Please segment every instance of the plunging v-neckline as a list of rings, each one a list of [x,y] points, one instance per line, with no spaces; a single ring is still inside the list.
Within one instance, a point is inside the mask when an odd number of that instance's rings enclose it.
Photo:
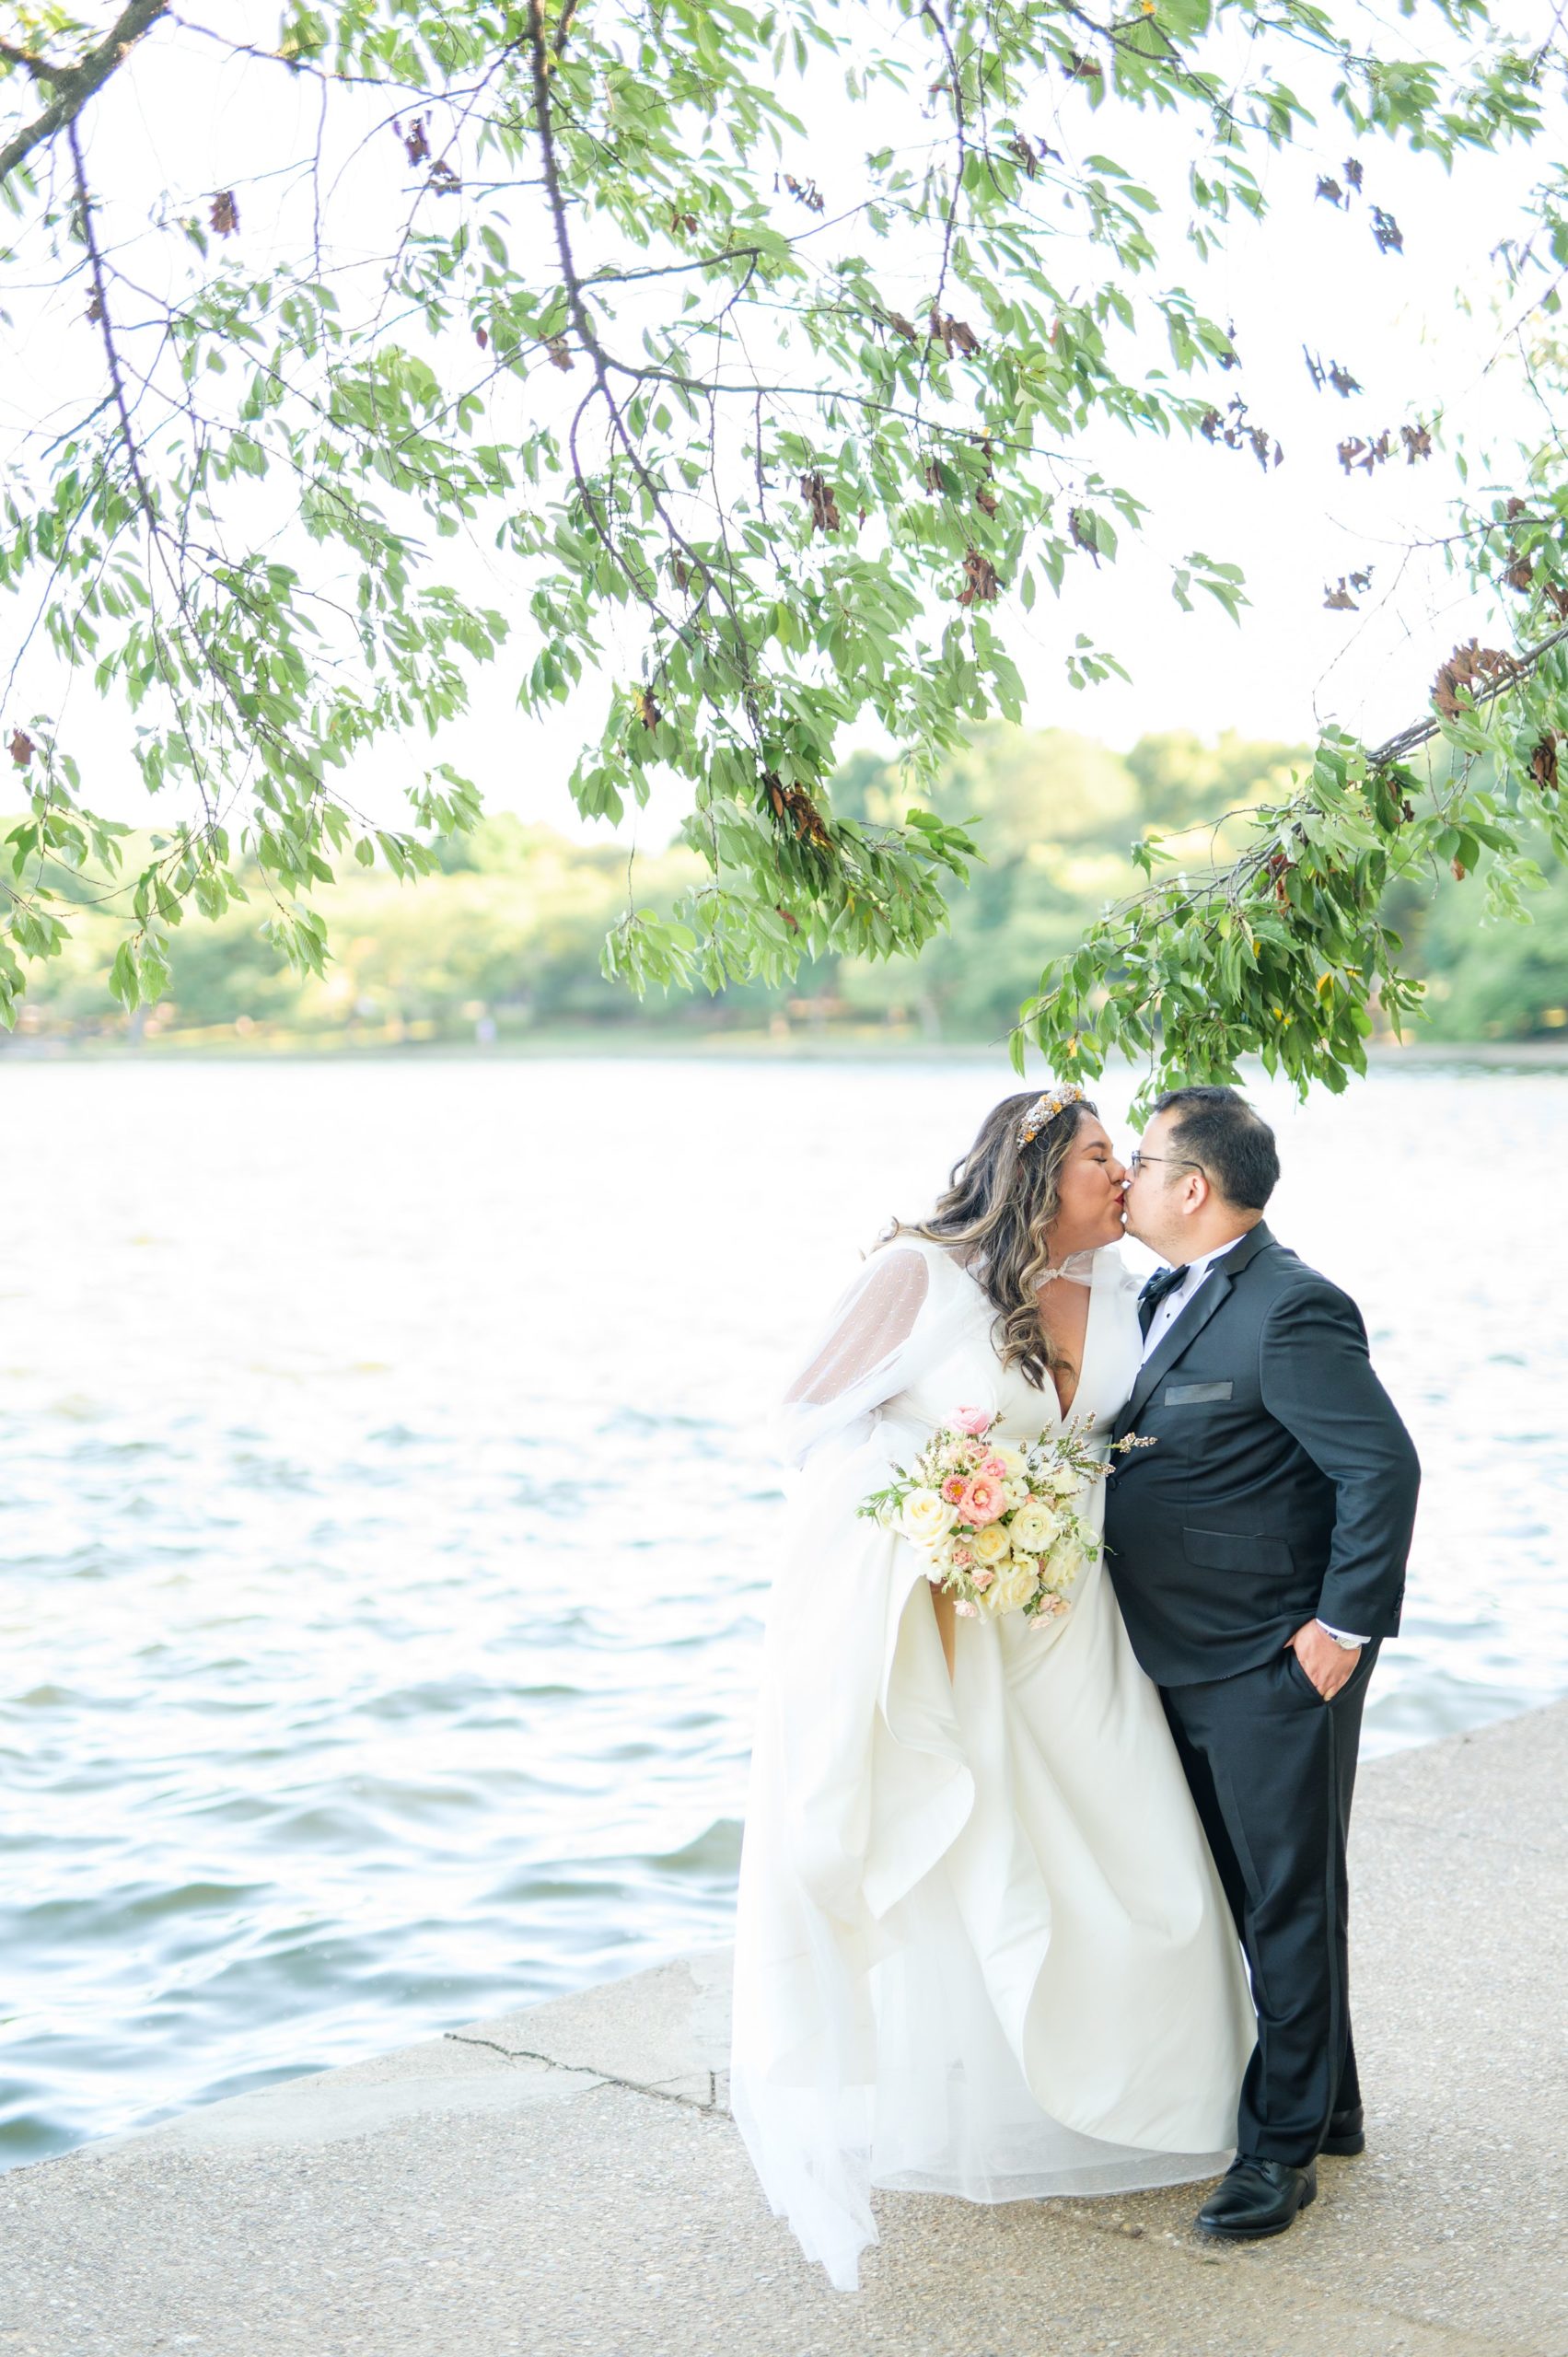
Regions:
[[[1084,1285],[1086,1295],[1086,1315],[1072,1396],[1067,1402],[1063,1401],[1054,1371],[1047,1368],[1051,1395],[1056,1401],[1059,1421],[1064,1426],[1071,1422],[1076,1405],[1084,1394],[1085,1383],[1090,1357],[1090,1338],[1095,1308],[1095,1271],[1092,1260],[1088,1280]],[[1066,1278],[1059,1278],[1054,1282],[1075,1282]]]
[[[1091,1364],[1091,1343],[1095,1323],[1096,1297],[1100,1283],[1100,1254],[1095,1253],[1070,1256],[1070,1261],[1089,1261],[1086,1277],[1059,1278],[1056,1282],[1074,1282],[1082,1284],[1088,1299],[1077,1376],[1071,1405],[1063,1409],[1054,1378],[1047,1369],[1048,1387],[1040,1391],[1041,1400],[1054,1405],[1056,1424],[1065,1428],[1084,1397],[1086,1379]],[[963,1275],[969,1279],[978,1304],[991,1319],[997,1314],[976,1273],[953,1254],[947,1254]]]

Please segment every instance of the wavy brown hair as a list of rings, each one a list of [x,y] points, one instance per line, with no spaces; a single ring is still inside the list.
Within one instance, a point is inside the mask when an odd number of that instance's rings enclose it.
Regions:
[[[997,1312],[997,1348],[1004,1365],[1016,1364],[1032,1386],[1041,1388],[1058,1363],[1039,1318],[1038,1292],[1051,1267],[1046,1237],[1060,1210],[1059,1176],[1083,1120],[1098,1117],[1098,1108],[1085,1099],[1065,1106],[1026,1146],[1018,1144],[1019,1125],[1039,1094],[1030,1091],[1005,1097],[988,1114],[967,1154],[956,1164],[932,1213],[922,1223],[895,1222],[888,1233],[914,1235],[950,1249],[976,1279]]]

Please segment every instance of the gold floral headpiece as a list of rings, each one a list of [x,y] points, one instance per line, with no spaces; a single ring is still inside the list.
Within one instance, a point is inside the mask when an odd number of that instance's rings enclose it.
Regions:
[[[1020,1150],[1028,1146],[1044,1127],[1070,1105],[1083,1101],[1085,1094],[1083,1087],[1076,1083],[1067,1083],[1040,1095],[1028,1109],[1019,1125],[1017,1143]]]

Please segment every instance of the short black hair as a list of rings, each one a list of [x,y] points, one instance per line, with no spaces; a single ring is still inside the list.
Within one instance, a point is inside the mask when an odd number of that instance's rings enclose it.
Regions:
[[[1223,1086],[1195,1085],[1171,1089],[1157,1098],[1153,1112],[1176,1115],[1170,1133],[1173,1149],[1200,1166],[1227,1202],[1237,1208],[1262,1212],[1279,1178],[1280,1166],[1272,1130],[1235,1090]]]

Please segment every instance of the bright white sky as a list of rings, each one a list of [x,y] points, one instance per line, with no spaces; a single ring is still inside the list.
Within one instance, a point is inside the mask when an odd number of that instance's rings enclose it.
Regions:
[[[1365,195],[1343,214],[1313,196],[1319,170],[1342,178],[1350,141],[1324,107],[1318,144],[1263,159],[1269,221],[1234,228],[1225,258],[1203,268],[1172,238],[1168,273],[1237,333],[1244,368],[1208,379],[1219,406],[1236,390],[1284,448],[1285,465],[1264,477],[1249,452],[1122,438],[1100,450],[1109,470],[1152,503],[1147,555],[1129,535],[1116,565],[1074,567],[1063,601],[1002,617],[1030,687],[1029,723],[1071,727],[1121,744],[1163,727],[1295,737],[1331,719],[1376,741],[1422,712],[1434,668],[1455,644],[1497,623],[1423,544],[1442,534],[1456,481],[1448,457],[1346,478],[1333,456],[1338,439],[1443,413],[1445,435],[1479,449],[1541,430],[1512,331],[1536,294],[1506,295],[1496,247],[1519,230],[1517,205],[1561,141],[1499,159],[1464,159],[1450,180],[1436,162],[1364,140]],[[163,56],[149,42],[90,117],[89,172],[110,199],[110,233],[131,252],[157,192],[239,187],[247,261],[296,244],[309,214],[302,186],[252,181],[310,150],[319,91],[261,64],[223,65],[212,45],[173,35]],[[480,683],[472,715],[434,748],[478,779],[489,805],[582,834],[564,784],[584,735],[598,733],[600,691],[544,726],[523,722],[514,704],[516,679],[537,645],[522,579],[482,538],[454,561],[467,588],[517,617],[512,657]],[[64,294],[9,289],[14,343],[0,388],[0,436],[31,433],[58,417],[98,364],[80,285]],[[1166,192],[1183,181],[1193,125],[1151,117],[1137,134],[1076,104],[1070,122],[1043,101],[1038,128],[1069,157],[1105,145]],[[325,228],[336,254],[381,252],[410,176],[389,129],[344,170]],[[153,815],[125,753],[126,723],[73,681],[66,715],[96,806],[144,823]],[[859,192],[852,157],[878,143],[877,119],[839,100],[813,101],[813,141],[788,164],[822,184],[830,218]],[[1195,548],[1242,565],[1253,603],[1239,630],[1215,607],[1184,617],[1169,597],[1167,563]],[[1076,693],[1064,683],[1062,655],[1080,629],[1120,654],[1133,679]],[[355,799],[379,818],[398,818],[406,775],[433,756],[422,740],[355,782]],[[6,729],[60,696],[66,683],[37,653],[1,721]],[[1364,389],[1347,400],[1311,388],[1302,345],[1351,368]],[[1374,581],[1356,615],[1324,610],[1325,586],[1370,563]],[[1551,29],[1551,0],[1501,1],[1522,47]],[[1373,202],[1395,215],[1404,233],[1403,255],[1379,254],[1368,221]],[[637,830],[647,846],[667,837],[682,806],[657,801]],[[270,11],[245,9],[261,41],[275,38]],[[1411,29],[1393,23],[1380,38],[1415,47]],[[11,655],[0,633],[0,681]]]

